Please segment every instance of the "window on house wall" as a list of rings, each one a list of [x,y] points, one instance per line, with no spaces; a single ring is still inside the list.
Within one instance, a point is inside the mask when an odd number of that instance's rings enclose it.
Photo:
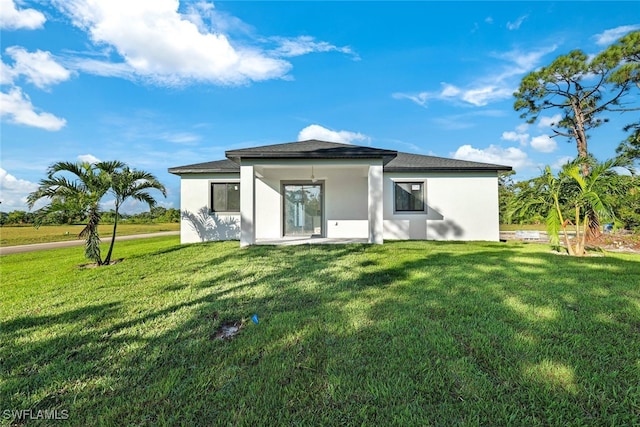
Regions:
[[[214,212],[240,212],[240,183],[237,182],[233,183],[222,183],[216,182],[211,184],[211,210]]]
[[[425,211],[425,203],[424,182],[395,182],[395,211],[400,212],[420,212]]]

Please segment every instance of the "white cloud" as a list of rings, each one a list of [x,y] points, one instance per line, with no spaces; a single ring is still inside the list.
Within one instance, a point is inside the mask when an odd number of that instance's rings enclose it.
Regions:
[[[507,22],[507,29],[510,30],[518,30],[522,24],[529,16],[530,15],[522,15],[522,16],[515,20],[515,22],[510,22],[512,21]]]
[[[503,87],[496,85],[489,85],[485,86],[473,88],[461,92],[462,94],[461,99],[475,106],[484,106],[494,101],[510,98],[513,93],[513,89],[509,87]]]
[[[501,134],[501,139],[507,141],[518,142],[521,147],[525,147],[529,145],[535,150],[540,152],[547,153],[554,152],[557,148],[557,144],[555,140],[548,135],[545,134],[536,136],[530,139],[530,134],[524,132],[528,129],[528,124],[522,124],[516,127],[516,131],[506,131]],[[554,117],[545,119],[554,120]]]
[[[631,170],[628,169],[624,167],[615,167],[614,166],[613,171],[619,175],[627,176],[631,176],[632,174]]]
[[[363,134],[344,130],[338,131],[331,130],[317,124],[313,124],[306,127],[299,132],[297,140],[302,141],[314,139],[331,142],[335,142],[349,144],[353,143],[355,141],[363,141],[367,142],[371,139]]]
[[[187,132],[166,132],[159,135],[158,137],[168,142],[179,144],[192,145],[196,143],[202,139],[199,135]]]
[[[408,99],[421,106],[426,106],[428,99],[437,97],[428,92],[421,92],[416,94],[404,93],[397,92],[392,94],[392,97],[396,99]]]
[[[532,138],[530,143],[531,147],[537,151],[545,153],[549,153],[555,151],[557,148],[557,142],[548,135],[540,135]]]
[[[16,178],[16,177],[10,174],[4,169],[0,167],[0,210],[7,212],[15,210],[26,210],[26,198],[29,193],[34,191],[38,188],[38,184],[25,180]]]
[[[89,58],[70,58],[67,63],[74,69],[83,72],[105,77],[113,77],[129,79],[134,77],[134,72],[128,64],[124,63],[113,63],[102,60],[98,60]]]
[[[519,29],[522,24],[528,17],[528,15],[524,15],[519,17],[516,21],[512,22],[507,22],[507,26],[506,24],[508,30],[515,30]]]
[[[609,45],[613,43],[623,36],[632,31],[640,30],[640,24],[636,24],[634,25],[629,25],[621,26],[611,29],[605,30],[604,32],[597,34],[593,36],[597,45],[602,46]]]
[[[78,161],[82,162],[86,162],[92,164],[94,164],[100,162],[100,159],[91,154],[83,154],[77,156]]]
[[[574,157],[568,156],[563,156],[559,158],[551,165],[552,169],[558,170],[562,168],[565,164],[574,160]]]
[[[522,146],[526,146],[528,142],[529,138],[529,134],[525,133],[521,133],[513,131],[506,131],[502,133],[501,139],[508,141],[512,141],[517,142]]]
[[[50,131],[55,131],[59,130],[66,125],[66,120],[57,117],[51,113],[43,112],[36,112],[28,96],[22,93],[20,88],[14,87],[8,93],[0,92],[0,105],[2,105],[2,110],[0,110],[0,116],[10,122],[17,124],[35,127]]]
[[[58,0],[54,3],[61,11],[69,16],[75,25],[88,33],[95,44],[114,48],[123,60],[114,68],[110,60],[101,65],[93,58],[84,69],[97,69],[105,76],[110,70],[120,76],[124,74],[131,78],[140,78],[149,82],[168,85],[179,85],[195,81],[226,85],[242,84],[249,82],[284,77],[291,67],[289,62],[269,56],[254,48],[233,46],[224,34],[209,31],[203,32],[200,24],[194,24],[193,13],[191,9],[189,19],[178,12],[179,0],[137,0],[132,2],[123,0],[106,1],[90,0]]]
[[[26,29],[37,29],[42,27],[46,20],[45,16],[40,12],[34,9],[18,9],[14,1],[12,0],[0,0],[0,28],[7,30]]]
[[[355,59],[359,59],[358,55],[354,53],[352,49],[348,46],[339,47],[323,41],[315,41],[314,37],[306,36],[299,36],[299,37],[291,39],[276,37],[272,39],[280,45],[280,46],[273,51],[277,56],[288,57],[298,56],[314,52],[329,52],[334,51],[352,55]]]
[[[562,117],[561,114],[557,114],[551,117],[547,116],[543,116],[539,117],[538,129],[539,128],[544,128],[551,127],[555,125],[560,121]]]
[[[255,37],[255,28],[236,17],[223,10],[216,9],[213,3],[209,3],[205,0],[200,0],[194,5],[188,4],[186,8],[187,10],[185,17],[197,25],[201,32],[205,33],[209,31],[204,19],[208,19],[210,28],[214,28],[216,32],[226,34],[234,34]]]
[[[512,147],[503,148],[495,145],[491,145],[485,149],[475,148],[468,144],[459,147],[452,155],[455,159],[474,161],[511,166],[516,169],[531,165],[525,152],[518,148]]]
[[[488,24],[493,24],[494,20],[493,17],[489,16],[485,18],[484,22]]]
[[[212,19],[213,17],[215,7],[213,3],[208,3],[205,1],[198,1],[195,3],[186,5],[186,13],[184,13],[184,18],[195,24],[202,33],[208,32],[207,26],[204,19],[206,17]]]
[[[510,98],[512,96],[514,89],[495,85],[490,85],[474,87],[463,89],[447,83],[441,83],[442,89],[438,92],[422,92],[414,94],[406,93],[395,93],[391,95],[396,99],[408,99],[422,106],[426,106],[428,100],[432,99],[449,101],[454,100],[462,101],[475,106],[484,106],[494,101]]]
[[[10,46],[5,51],[15,62],[12,67],[4,64],[7,68],[6,72],[14,79],[20,75],[24,75],[27,80],[39,88],[44,89],[50,86],[64,81],[70,78],[71,72],[55,61],[50,52],[38,50],[35,52],[28,52],[23,48],[19,46]],[[4,76],[3,81],[8,80]]]
[[[14,71],[12,67],[7,64],[6,64],[0,60],[0,85],[8,85],[13,84],[14,78]]]
[[[542,57],[556,50],[557,45],[553,45],[525,52],[514,50],[505,53],[491,55],[505,62],[503,66],[499,68],[497,73],[493,71],[489,74],[479,78],[464,87],[460,87],[450,83],[442,82],[440,91],[424,91],[416,93],[393,93],[392,97],[396,99],[408,99],[421,106],[426,107],[429,100],[437,100],[467,104],[479,107],[485,106],[491,103],[511,98],[518,85],[520,77],[537,66]]]
[[[9,122],[43,129],[55,132],[65,126],[66,121],[50,113],[44,112],[37,112],[28,95],[22,92],[21,88],[13,84],[19,76],[25,76],[26,80],[41,89],[46,89],[52,85],[57,84],[70,78],[71,72],[55,61],[49,52],[38,50],[34,52],[28,52],[20,46],[10,46],[4,52],[14,60],[13,66],[0,61],[0,84],[12,86],[7,92],[0,92],[0,103],[3,107],[0,111],[0,116]]]
[[[497,80],[503,80],[511,77],[525,74],[537,67],[543,57],[553,52],[558,48],[557,43],[549,46],[545,46],[535,50],[529,50],[523,51],[516,49],[507,52],[496,54],[494,56],[510,63],[509,65],[503,68],[503,72],[496,77]]]

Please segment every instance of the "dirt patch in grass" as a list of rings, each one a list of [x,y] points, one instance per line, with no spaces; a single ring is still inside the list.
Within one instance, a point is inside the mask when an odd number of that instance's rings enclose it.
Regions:
[[[77,267],[81,268],[94,268],[106,266],[106,264],[89,263],[87,264],[82,264]],[[120,263],[124,261],[124,258],[118,258],[120,259],[111,260],[109,264],[107,265],[114,265]]]
[[[244,327],[244,323],[241,321],[232,321],[221,324],[215,334],[211,335],[210,339],[215,340],[230,340],[234,338]]]
[[[640,254],[640,235],[622,231],[623,232],[611,233],[604,233],[589,242],[588,245],[594,247],[600,248],[607,251],[638,253]]]

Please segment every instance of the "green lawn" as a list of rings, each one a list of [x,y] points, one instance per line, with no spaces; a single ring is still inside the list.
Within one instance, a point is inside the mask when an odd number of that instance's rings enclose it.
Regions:
[[[83,250],[76,248],[1,256],[0,309],[0,409],[64,410],[69,415],[65,425],[437,425],[558,425],[638,425],[640,418],[640,256],[619,254],[578,259],[552,254],[546,245],[516,243],[389,242],[382,245],[342,245],[238,248],[237,241],[179,246],[177,237],[120,242],[116,250],[123,263],[96,269],[79,269]],[[213,339],[220,324],[244,319],[246,325],[232,341]],[[5,413],[0,413],[0,423],[13,422]],[[55,425],[50,421],[40,420],[28,425]],[[257,325],[248,320],[256,312],[261,320]]]
[[[8,246],[28,244],[54,242],[72,240],[77,240],[80,232],[84,227],[84,225],[59,225],[43,226],[36,228],[31,225],[26,225],[22,226],[4,226],[0,227],[0,246]],[[124,223],[118,225],[117,232],[117,236],[149,233],[165,231],[175,231],[179,230],[179,223],[141,224],[128,224]],[[113,224],[101,224],[99,227],[99,232],[102,239],[110,238],[113,230]]]

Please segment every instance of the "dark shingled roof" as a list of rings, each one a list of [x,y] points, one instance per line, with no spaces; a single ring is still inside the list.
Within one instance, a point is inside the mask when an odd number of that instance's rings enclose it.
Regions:
[[[215,161],[182,166],[167,169],[169,173],[180,175],[180,174],[195,173],[238,173],[240,169],[239,164],[227,159]]]
[[[303,141],[234,150],[230,150],[225,153],[229,159],[170,168],[169,172],[177,175],[191,173],[238,173],[241,158],[288,159],[302,159],[339,158],[352,159],[356,158],[383,159],[384,172],[421,172],[454,171],[508,171],[513,169],[509,166],[492,164],[405,153],[368,147],[314,140]]]
[[[395,151],[345,144],[315,140],[305,140],[307,141],[294,142],[226,151],[225,156],[231,159],[238,161],[242,158],[266,158],[270,159],[291,158],[299,159],[318,158],[386,158],[390,159],[397,155]]]
[[[438,157],[398,152],[396,157],[384,166],[384,172],[423,172],[446,171],[509,171],[513,169],[509,166],[492,164],[453,159]]]

